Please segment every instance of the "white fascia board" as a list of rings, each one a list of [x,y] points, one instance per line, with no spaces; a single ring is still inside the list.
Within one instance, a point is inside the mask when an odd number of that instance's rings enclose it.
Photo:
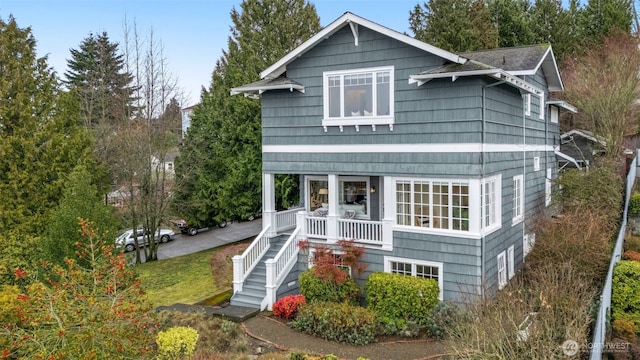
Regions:
[[[552,91],[563,91],[564,87],[553,51],[551,46],[549,46],[544,54],[541,58],[537,65],[533,69],[514,71],[509,71],[508,73],[515,76],[531,76],[536,75],[538,71],[543,65],[548,57],[550,57],[553,67],[551,70],[555,73],[559,83],[559,87],[550,87],[549,90]]]
[[[350,22],[360,25],[422,50],[429,52],[452,62],[463,64],[467,60],[458,55],[420,41],[370,21],[348,12],[347,12],[328,25],[316,34],[292,51],[272,65],[260,73],[260,78],[274,78],[279,76],[286,71],[286,65],[302,55],[320,42],[324,40]]]
[[[248,94],[261,94],[266,91],[273,90],[290,90],[291,92],[294,90],[300,91],[301,93],[305,93],[305,89],[303,85],[288,84],[283,84],[279,85],[267,86],[251,87],[247,87],[231,88],[231,95],[236,95],[241,93]]]
[[[558,100],[551,100],[546,102],[549,105],[554,105],[560,107],[573,113],[577,113],[578,112],[576,107],[564,101]]]
[[[444,73],[424,74],[420,74],[410,75],[409,80],[408,79],[409,84],[418,83],[418,86],[420,86],[432,79],[445,78],[451,77],[453,82],[458,77],[470,76],[485,75],[492,75],[499,74],[500,71],[496,69],[488,69],[486,70],[479,70],[463,72],[450,72]]]
[[[559,151],[555,151],[555,155],[556,155],[573,164],[577,167],[576,168],[580,169],[582,168],[577,162],[574,158]]]

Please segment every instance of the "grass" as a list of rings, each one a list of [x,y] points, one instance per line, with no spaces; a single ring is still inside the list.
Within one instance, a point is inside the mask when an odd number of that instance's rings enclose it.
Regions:
[[[211,269],[210,260],[213,254],[220,249],[215,248],[178,257],[136,265],[135,269],[139,276],[150,301],[155,307],[177,303],[193,304],[228,289],[218,289],[214,283]]]

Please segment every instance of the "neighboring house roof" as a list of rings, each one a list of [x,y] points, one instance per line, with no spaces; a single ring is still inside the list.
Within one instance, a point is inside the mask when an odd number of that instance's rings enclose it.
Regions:
[[[604,146],[606,146],[606,144],[605,140],[600,137],[595,135],[591,132],[586,130],[576,129],[574,129],[561,135],[561,140],[564,140],[571,139],[576,135],[580,136],[593,142],[594,143],[598,143]]]
[[[512,75],[517,76],[535,75],[541,67],[546,79],[549,91],[563,91],[563,85],[551,46],[549,45],[531,45],[529,46],[524,46],[486,50],[464,53],[460,55],[490,66],[501,69]]]

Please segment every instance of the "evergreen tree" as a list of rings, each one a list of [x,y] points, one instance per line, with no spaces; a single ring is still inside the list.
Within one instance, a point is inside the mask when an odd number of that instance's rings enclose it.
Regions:
[[[535,35],[534,43],[541,44],[551,44],[553,47],[553,52],[559,62],[562,62],[567,53],[572,53],[579,43],[579,39],[573,37],[569,12],[562,8],[562,0],[536,0],[530,10],[531,28]]]
[[[10,274],[17,266],[29,268],[39,258],[35,252],[40,235],[45,231],[49,212],[60,202],[67,175],[76,165],[84,163],[91,167],[91,173],[96,171],[91,159],[91,141],[87,132],[78,122],[79,109],[77,99],[71,94],[61,92],[53,71],[48,67],[46,57],[40,58],[36,57],[36,42],[29,28],[20,28],[11,16],[6,23],[0,19],[0,68],[2,72],[0,79],[0,200],[0,226],[3,230],[0,239],[4,248],[0,255],[0,278],[7,283],[14,281]]]
[[[535,42],[535,38],[529,16],[529,12],[530,4],[528,0],[490,0],[488,4],[494,25],[498,33],[498,47],[509,47],[525,45],[530,45]]]
[[[305,0],[243,0],[240,12],[233,8],[230,14],[233,24],[228,42],[228,49],[217,62],[213,74],[210,89],[203,92],[200,105],[195,108],[182,154],[176,161],[177,180],[176,207],[187,220],[197,223],[209,221],[213,218],[220,220],[247,217],[261,207],[261,115],[259,102],[240,96],[230,96],[230,89],[258,80],[260,72],[298,46],[320,29],[319,19],[314,6]]]
[[[118,44],[110,41],[106,32],[99,35],[90,34],[83,40],[78,49],[71,49],[71,59],[67,60],[68,70],[65,74],[67,86],[77,89],[82,101],[81,118],[88,128],[109,124],[118,124],[129,118],[131,111],[133,89],[131,85],[133,80],[132,75],[125,72],[123,55],[119,53]]]
[[[119,225],[114,216],[113,208],[105,203],[97,187],[91,181],[92,177],[86,166],[78,165],[69,175],[64,191],[63,197],[58,207],[51,212],[46,233],[43,239],[41,248],[50,262],[63,265],[66,258],[75,259],[77,248],[76,243],[84,241],[81,231],[80,218],[89,221],[93,224],[95,230],[100,232],[100,236],[95,240],[100,241],[108,241],[107,245],[113,245],[113,240]]]
[[[633,14],[633,3],[629,0],[589,0],[583,11],[585,36],[589,44],[596,44],[601,42],[604,37],[609,35],[615,30],[620,30],[629,34],[631,30],[631,26]]]
[[[483,0],[432,0],[421,6],[417,4],[410,13],[409,21],[411,30],[415,33],[415,38],[440,48],[454,52],[463,52],[494,48],[497,46],[497,33],[491,21],[490,13]]]

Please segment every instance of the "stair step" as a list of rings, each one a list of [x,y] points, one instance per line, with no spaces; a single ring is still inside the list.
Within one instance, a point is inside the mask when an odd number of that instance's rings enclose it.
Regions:
[[[244,307],[260,309],[261,302],[255,303],[257,302],[246,301],[238,299],[231,299],[230,304],[236,306],[240,306]]]

